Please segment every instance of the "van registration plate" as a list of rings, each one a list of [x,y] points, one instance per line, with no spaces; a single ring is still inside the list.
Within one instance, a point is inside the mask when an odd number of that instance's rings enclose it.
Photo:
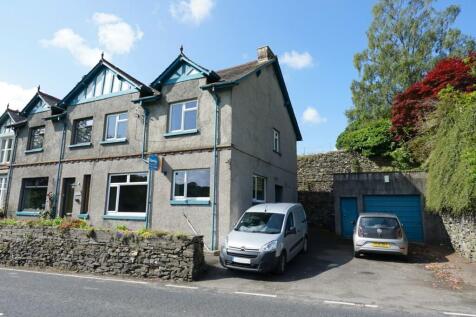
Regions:
[[[243,264],[250,264],[251,262],[251,260],[247,258],[235,257],[233,257],[233,262]]]

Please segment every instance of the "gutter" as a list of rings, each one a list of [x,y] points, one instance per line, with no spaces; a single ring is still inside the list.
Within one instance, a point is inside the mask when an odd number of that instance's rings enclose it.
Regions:
[[[2,207],[4,215],[6,218],[7,214],[8,204],[11,186],[12,177],[12,173],[14,166],[14,162],[16,157],[17,139],[18,134],[16,128],[14,131],[15,136],[12,150],[12,154],[10,162],[9,167],[7,178],[7,191],[5,196],[5,200]]]

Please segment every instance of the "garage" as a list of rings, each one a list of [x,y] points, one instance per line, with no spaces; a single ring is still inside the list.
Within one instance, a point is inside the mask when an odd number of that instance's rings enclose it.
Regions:
[[[403,226],[409,241],[418,242],[423,242],[423,229],[421,207],[421,197],[418,195],[368,195],[363,197],[363,212],[386,212],[396,214]]]

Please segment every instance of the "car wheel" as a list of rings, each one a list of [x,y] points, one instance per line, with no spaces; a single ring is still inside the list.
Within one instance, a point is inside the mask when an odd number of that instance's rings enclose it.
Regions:
[[[354,257],[356,258],[360,258],[360,252],[355,252],[354,250]]]
[[[303,241],[303,245],[302,252],[304,254],[308,253],[309,244],[308,242],[308,238],[309,237],[305,236]]]
[[[279,256],[278,264],[276,268],[276,273],[280,275],[285,273],[286,265],[287,258],[286,257],[286,253],[283,251],[281,254],[280,258]]]

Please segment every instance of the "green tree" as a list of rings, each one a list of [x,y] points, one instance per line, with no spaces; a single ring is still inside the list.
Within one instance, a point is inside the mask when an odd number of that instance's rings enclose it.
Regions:
[[[475,49],[476,45],[473,38],[462,34],[459,30],[451,27],[460,12],[459,6],[452,5],[441,11],[434,9],[433,4],[436,0],[381,0],[373,7],[373,21],[367,33],[368,43],[368,48],[354,56],[354,65],[358,71],[360,79],[353,81],[351,88],[354,107],[346,112],[350,121],[383,118],[389,118],[391,107],[394,97],[412,84],[420,80],[426,72],[432,68],[438,59],[452,55],[464,55]]]

